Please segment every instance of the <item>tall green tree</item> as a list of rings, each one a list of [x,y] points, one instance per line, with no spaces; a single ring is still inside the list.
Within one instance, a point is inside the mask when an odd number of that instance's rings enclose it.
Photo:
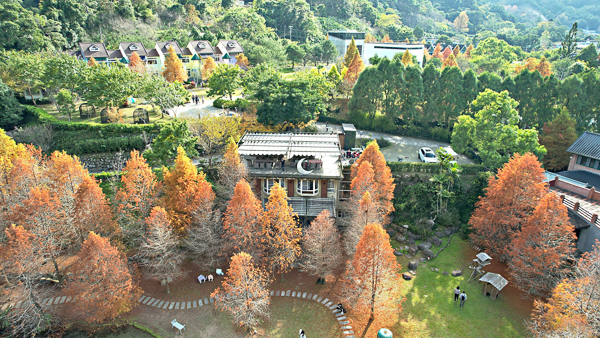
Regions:
[[[591,71],[586,73],[582,75],[584,97],[585,103],[585,109],[590,117],[588,130],[591,130],[596,132],[600,132],[600,74],[596,71]]]
[[[576,127],[578,134],[580,134],[589,129],[592,122],[593,117],[591,113],[587,108],[587,105],[584,88],[582,79],[574,75],[572,75],[565,79],[560,86],[559,91],[559,103],[568,109],[568,110],[575,119],[577,123]]]
[[[38,105],[37,104],[33,95],[38,93],[44,86],[42,79],[42,77],[45,71],[45,64],[39,60],[39,55],[22,52],[17,52],[13,51],[7,53],[2,61],[2,69],[1,76],[3,81],[16,92],[26,92],[31,98],[34,105]]]
[[[576,59],[579,60],[583,61],[587,63],[589,67],[594,68],[592,67],[597,67],[599,63],[598,60],[598,53],[596,47],[592,42],[588,47],[584,48],[577,56]]]
[[[150,149],[147,150],[142,154],[151,166],[168,166],[172,165],[174,160],[177,156],[177,151],[178,147],[182,147],[188,157],[190,158],[198,156],[195,146],[197,142],[197,138],[193,136],[189,129],[187,122],[183,120],[176,119],[162,127],[160,132],[153,141]]]
[[[359,54],[354,38],[352,38],[351,42],[347,49],[346,53],[344,57],[344,67],[349,68],[352,61],[357,54]]]
[[[515,108],[518,104],[514,99],[510,98],[508,92],[504,91],[499,93],[488,89],[480,94],[471,106],[476,112],[473,117],[465,114],[459,117],[452,134],[452,147],[458,152],[463,153],[469,150],[478,152],[484,165],[494,169],[500,167],[509,160],[512,155],[517,153],[522,154],[529,152],[534,154],[541,159],[546,153],[546,149],[539,144],[537,131],[533,129],[519,129],[518,125],[520,118]]]
[[[243,82],[244,94],[250,98],[250,99],[262,102],[273,92],[278,90],[284,80],[283,79],[280,72],[273,68],[265,64],[261,64],[252,68],[244,74]]]
[[[561,58],[571,58],[576,51],[577,41],[577,35],[578,31],[577,22],[574,22],[571,28],[565,37],[562,43],[561,42],[561,47],[559,51]]]
[[[295,43],[290,43],[286,49],[286,53],[288,60],[292,62],[292,68],[294,68],[296,63],[300,63],[303,59],[305,55],[305,51],[298,45]]]
[[[475,100],[479,92],[478,87],[478,81],[476,73],[472,69],[466,70],[463,75],[463,81],[462,83],[464,99],[468,105],[474,100]]]
[[[495,73],[486,71],[479,75],[478,79],[479,83],[479,91],[483,93],[486,89],[490,89],[498,92],[502,91],[502,78]]]
[[[209,96],[213,96],[215,95],[221,97],[228,95],[231,101],[234,92],[241,86],[241,77],[242,71],[237,65],[219,64],[210,77],[208,84],[209,90],[207,94]]]
[[[320,44],[320,46],[322,54],[322,60],[325,61],[327,65],[331,62],[333,62],[338,58],[339,54],[339,52],[331,40],[327,39],[324,39]]]
[[[402,116],[404,120],[411,121],[416,121],[423,122],[421,121],[420,111],[422,110],[424,89],[423,80],[421,74],[421,68],[417,65],[407,66],[404,72],[405,86],[404,102],[402,106]]]
[[[439,95],[440,89],[440,78],[441,74],[440,70],[430,63],[424,69],[422,73],[424,93],[423,119],[427,121],[440,121],[442,112],[441,113],[440,103],[441,99]]]
[[[295,77],[288,81],[281,81],[278,86],[271,86],[273,91],[264,97],[262,103],[258,106],[257,111],[258,122],[272,125],[285,124],[283,125],[297,126],[315,119],[318,114],[325,112],[325,108],[324,99],[333,86],[320,71],[313,69],[297,73]]]
[[[19,103],[15,97],[13,90],[11,89],[5,84],[0,79],[0,128],[7,130],[11,130],[20,123],[23,117],[23,107]]]
[[[80,90],[85,100],[97,107],[106,107],[108,109],[112,107],[117,107],[124,103],[126,99],[132,96],[138,92],[141,81],[139,74],[131,72],[124,64],[117,63],[110,66],[103,64],[91,69],[81,83]]]
[[[540,73],[537,70],[531,71],[525,68],[514,78],[515,84],[515,88],[511,95],[519,104],[517,110],[522,119],[520,124],[523,128],[538,127],[540,124],[537,114],[536,107],[539,94],[543,86],[544,80]]]
[[[543,160],[544,166],[546,170],[555,171],[565,170],[569,163],[571,154],[566,151],[566,149],[577,140],[577,134],[575,128],[576,121],[572,118],[571,118],[567,109],[563,108],[561,111],[551,122],[544,125],[542,133],[540,137],[540,144],[544,146],[547,150],[547,154]]]
[[[439,94],[441,98],[440,103],[444,118],[443,119],[444,125],[448,126],[451,119],[456,119],[462,111],[466,109],[468,103],[463,93],[463,88],[462,83],[463,75],[458,67],[448,67],[444,68],[440,77],[440,90]]]

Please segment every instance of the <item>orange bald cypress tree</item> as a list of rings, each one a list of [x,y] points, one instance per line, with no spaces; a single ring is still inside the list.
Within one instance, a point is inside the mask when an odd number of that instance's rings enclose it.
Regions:
[[[177,55],[173,46],[168,46],[168,53],[165,58],[164,66],[163,75],[167,81],[171,83],[176,82],[183,83],[188,77],[181,60]]]
[[[299,243],[301,238],[301,230],[297,225],[297,217],[292,208],[287,201],[287,195],[284,189],[277,183],[271,188],[269,199],[265,207],[265,211],[261,220],[262,229],[261,234],[263,261],[268,271],[274,274],[278,272],[283,274],[288,271],[290,267],[297,259],[301,253],[301,248]]]
[[[106,197],[95,179],[87,175],[78,187],[74,202],[73,218],[75,224],[74,228],[78,233],[77,237],[83,242],[89,233],[93,232],[107,236],[111,236],[115,235],[116,225],[113,219],[113,214]]]
[[[600,294],[597,290],[600,286],[600,241],[596,240],[596,244],[591,252],[585,253],[579,260],[572,277],[563,279],[553,291],[551,297],[545,301],[536,299],[531,320],[527,323],[529,331],[536,337],[600,337],[600,316],[598,310],[600,306]]]
[[[247,57],[242,53],[241,53],[236,56],[236,65],[238,65],[241,69],[246,70],[249,68],[249,62]]]
[[[392,41],[391,38],[390,39],[389,35],[386,34],[382,39],[381,42],[384,43],[393,43],[393,39]]]
[[[363,162],[369,162],[372,166],[374,172],[375,190],[371,193],[374,201],[380,209],[381,214],[384,219],[383,225],[387,223],[386,217],[394,210],[392,202],[395,185],[393,182],[393,177],[391,170],[388,166],[384,156],[381,152],[376,140],[368,144],[364,151],[359,158],[351,168],[351,178],[353,179],[357,176],[358,169]]]
[[[442,60],[446,60],[449,56],[453,54],[453,50],[449,47],[451,46],[447,46],[444,50],[442,54]]]
[[[223,249],[226,254],[231,254],[235,252],[245,251],[257,259],[260,254],[261,227],[260,222],[262,217],[263,209],[261,203],[254,194],[249,184],[246,180],[242,179],[237,184],[232,198],[229,202],[223,218],[223,226],[224,232],[223,237],[225,244]]]
[[[466,52],[465,50],[465,55],[467,58],[471,58],[471,52],[474,48],[472,44],[468,46]]]
[[[364,42],[367,43],[376,43],[377,41],[377,39],[369,33],[367,33],[365,37],[365,38]]]
[[[148,229],[143,240],[139,246],[136,256],[141,266],[145,268],[150,278],[155,280],[166,286],[166,292],[170,294],[169,283],[184,276],[181,265],[185,256],[179,250],[179,243],[178,238],[174,235],[170,221],[166,211],[160,207],[154,207],[146,221]]]
[[[223,188],[223,193],[227,198],[231,198],[232,195],[236,186],[239,181],[247,178],[247,171],[245,166],[242,162],[241,158],[239,154],[237,144],[231,139],[220,163],[218,167],[218,175],[219,183]]]
[[[203,81],[207,81],[209,79],[213,72],[216,68],[216,64],[213,58],[209,56],[203,64],[201,72]]]
[[[144,64],[137,52],[134,51],[131,56],[129,60],[129,69],[132,71],[140,74],[145,73],[146,69]]]
[[[547,192],[547,188],[544,182],[544,171],[536,156],[529,153],[524,155],[516,154],[501,168],[496,176],[491,176],[484,195],[478,202],[469,222],[472,230],[470,237],[474,244],[487,250],[489,254],[503,261],[510,257],[511,244],[513,239],[520,231],[537,206],[540,200]]]
[[[97,61],[96,62],[95,58],[91,57],[88,61],[88,66],[93,67],[95,67],[99,65]]]
[[[344,238],[345,249],[348,256],[354,255],[358,243],[363,233],[365,226],[373,223],[380,224],[382,217],[377,204],[373,200],[369,191],[366,191],[358,202],[353,204],[351,208],[351,216],[348,228],[346,229]],[[353,202],[356,199],[352,199]]]
[[[164,176],[164,188],[165,192],[164,203],[168,210],[172,223],[176,230],[182,231],[191,224],[191,214],[196,210],[199,205],[204,205],[211,204],[215,197],[211,185],[205,179],[206,175],[202,172],[198,173],[197,169],[187,155],[182,147],[178,147],[174,166],[171,170],[166,169]]]
[[[402,58],[402,62],[404,66],[414,65],[413,64],[413,57],[409,50],[407,49],[403,54]]]
[[[453,50],[453,53],[455,57],[458,57],[460,53],[460,49],[458,45],[457,44]]]
[[[127,258],[111,245],[108,239],[103,238],[91,232],[77,256],[77,260],[71,268],[71,273],[64,294],[78,299],[70,313],[78,319],[88,322],[102,322],[116,317],[131,310],[135,304],[142,291],[135,283],[127,266]]]
[[[364,70],[364,64],[359,54],[357,53],[347,70],[344,79],[345,82],[350,85],[353,86],[356,82],[360,73]]]
[[[217,307],[232,314],[234,323],[241,326],[250,331],[261,322],[261,318],[266,318],[269,316],[270,294],[268,287],[269,279],[267,274],[253,264],[253,260],[251,256],[244,252],[242,252],[234,255],[231,259],[230,267],[222,283],[221,287],[214,291],[211,296],[218,300]]]
[[[342,255],[340,238],[335,221],[328,210],[323,210],[311,223],[310,227],[305,232],[303,237],[304,259],[301,264],[303,271],[324,280],[333,275],[334,270],[338,267],[341,262]]]
[[[552,74],[550,61],[549,63],[549,60],[548,62],[545,56],[543,56],[540,61],[538,65],[537,69],[543,77],[544,76],[548,76]]]
[[[575,244],[576,239],[574,227],[570,224],[567,209],[556,194],[550,192],[543,197],[534,211],[522,228],[521,232],[517,234],[512,242],[509,259],[509,267],[511,271],[511,275],[518,288],[529,294],[548,296],[561,279],[572,271],[570,262],[574,258]]]
[[[435,58],[442,59],[443,57],[441,52],[442,50],[441,44],[439,43],[438,43],[435,48],[432,54],[432,57]]]
[[[397,262],[389,241],[389,236],[379,224],[369,224],[365,228],[352,260],[348,262],[348,268],[344,275],[344,281],[340,295],[351,306],[353,319],[358,323],[363,324],[366,319],[377,322],[376,327],[393,324],[398,318],[398,314],[401,310],[402,292],[402,282],[399,274],[401,267]]]
[[[156,176],[143,157],[137,150],[131,151],[131,156],[123,170],[125,173],[121,178],[121,187],[116,194],[115,201],[117,221],[123,230],[126,239],[135,243],[139,241],[143,236],[145,232],[145,228],[143,220],[149,216],[151,209],[159,203],[158,199],[158,195],[162,187]]]
[[[444,61],[442,65],[442,68],[449,67],[458,67],[458,64],[454,55],[455,54],[450,54]]]

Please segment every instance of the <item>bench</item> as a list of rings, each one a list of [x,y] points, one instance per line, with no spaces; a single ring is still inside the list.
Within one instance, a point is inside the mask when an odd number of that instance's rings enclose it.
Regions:
[[[180,324],[175,318],[171,323],[173,328],[174,328],[178,329],[180,334],[181,334],[181,330],[183,330],[185,329],[185,325]]]

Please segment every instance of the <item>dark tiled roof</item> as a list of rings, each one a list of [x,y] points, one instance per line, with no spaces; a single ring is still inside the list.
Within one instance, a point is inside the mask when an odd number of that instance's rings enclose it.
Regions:
[[[197,54],[213,54],[214,52],[213,48],[208,41],[204,40],[199,40],[195,41],[190,41],[189,45],[187,46],[191,46],[194,49]]]
[[[159,57],[158,51],[155,49],[151,49],[147,51],[147,56],[150,57]]]
[[[161,53],[165,55],[168,54],[168,47],[172,45],[175,49],[175,53],[179,55],[182,55],[182,51],[177,42],[178,41],[167,41],[165,42],[158,42],[156,43],[157,49],[158,49],[162,52]]]
[[[119,59],[123,58],[123,55],[121,51],[119,50],[108,50],[108,58],[112,58]]]
[[[588,184],[590,186],[596,187],[596,189],[600,188],[600,175],[586,170],[574,170],[570,171],[566,171],[560,172],[557,174],[577,181]]]
[[[105,45],[102,43],[79,43],[80,49],[83,55],[86,59],[88,59],[92,57],[97,58],[107,58],[108,54]],[[99,48],[97,49],[99,50],[95,51],[90,50],[91,46]]]
[[[585,131],[567,150],[568,152],[589,157],[596,159],[600,159],[600,134]]]
[[[243,53],[244,51],[240,44],[235,40],[220,40],[218,44],[218,48],[221,52],[221,54],[229,53],[231,56],[231,54],[235,55],[236,54]]]
[[[143,43],[139,42],[122,42],[119,44],[119,48],[124,52],[127,57],[132,56],[133,52],[137,52],[137,54],[141,57],[145,56],[147,55],[147,51]],[[131,49],[134,48],[133,50]]]
[[[66,53],[70,56],[77,57],[75,58],[80,58],[82,54],[81,55],[81,51],[77,50],[73,50],[75,51],[67,51]]]
[[[194,55],[194,53],[188,48],[183,48],[182,51],[182,55]]]

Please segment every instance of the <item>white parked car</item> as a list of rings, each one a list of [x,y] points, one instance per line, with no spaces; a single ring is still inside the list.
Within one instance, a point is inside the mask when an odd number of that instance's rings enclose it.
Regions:
[[[424,148],[426,147],[419,149],[419,159],[424,162],[427,163],[437,163],[438,159],[435,154],[430,148]]]

